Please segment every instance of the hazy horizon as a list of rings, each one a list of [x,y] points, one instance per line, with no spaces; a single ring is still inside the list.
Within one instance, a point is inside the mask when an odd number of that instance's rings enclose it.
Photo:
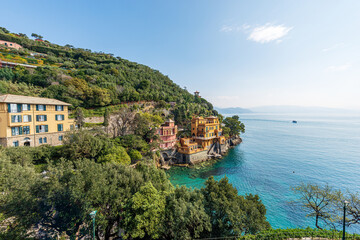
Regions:
[[[46,40],[62,45],[70,44],[76,47],[112,53],[117,56],[152,67],[167,75],[181,87],[186,87],[190,92],[199,91],[201,96],[220,107],[233,107],[240,106],[244,108],[268,105],[293,105],[353,109],[360,109],[360,81],[359,52],[360,34],[356,31],[360,26],[360,16],[358,12],[360,1],[352,0],[347,1],[323,0],[315,1],[307,0],[299,2],[282,0],[266,1],[220,1],[208,0],[171,2],[163,0],[145,1],[108,1],[101,4],[97,1],[68,1],[54,2],[14,0],[0,16],[1,26],[8,28],[12,32],[26,33],[29,37],[32,33],[42,34]]]

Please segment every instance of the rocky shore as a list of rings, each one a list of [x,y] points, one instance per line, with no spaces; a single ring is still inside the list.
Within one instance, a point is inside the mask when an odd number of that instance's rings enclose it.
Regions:
[[[192,154],[183,154],[176,151],[176,149],[172,149],[161,151],[160,159],[159,163],[159,167],[167,170],[172,166],[185,166],[185,167],[198,164],[212,159],[216,159],[221,158],[226,155],[229,150],[230,149],[240,144],[243,140],[238,136],[232,137],[226,140],[224,144],[221,144],[217,142],[211,145],[207,150]]]

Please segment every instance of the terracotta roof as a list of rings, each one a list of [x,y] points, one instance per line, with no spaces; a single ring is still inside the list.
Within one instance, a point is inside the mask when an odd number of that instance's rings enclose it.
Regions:
[[[10,103],[29,104],[36,104],[55,105],[65,105],[69,106],[72,105],[65,102],[54,99],[46,98],[35,97],[19,95],[5,94],[4,95],[0,95],[0,102],[6,103]]]

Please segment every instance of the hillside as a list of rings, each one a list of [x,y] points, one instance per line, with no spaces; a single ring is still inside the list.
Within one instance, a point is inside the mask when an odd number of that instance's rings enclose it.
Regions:
[[[19,66],[13,69],[0,68],[0,93],[5,93],[29,95],[53,98],[68,102],[75,108],[80,106],[89,109],[137,101],[155,101],[163,104],[173,102],[177,104],[173,109],[174,118],[180,123],[194,114],[210,115],[215,113],[212,104],[201,98],[197,98],[177,85],[167,76],[147,66],[126,60],[108,53],[94,52],[88,49],[76,48],[70,45],[62,46],[42,40],[41,36],[36,41],[28,38],[24,33],[15,34],[4,28],[0,28],[0,39],[22,45],[21,49],[10,48],[0,45],[0,60],[38,66],[34,69],[29,69]]]

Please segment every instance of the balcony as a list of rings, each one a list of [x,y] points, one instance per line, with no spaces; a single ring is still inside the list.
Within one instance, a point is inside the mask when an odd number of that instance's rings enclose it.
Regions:
[[[216,136],[207,137],[203,137],[193,136],[194,139],[203,140],[210,140],[216,138]]]

